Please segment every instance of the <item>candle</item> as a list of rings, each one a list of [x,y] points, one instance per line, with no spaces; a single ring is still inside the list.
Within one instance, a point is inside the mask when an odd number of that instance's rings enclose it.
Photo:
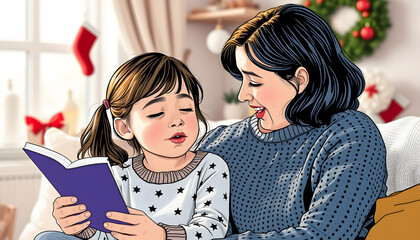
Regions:
[[[3,127],[2,142],[4,145],[17,146],[18,141],[20,134],[19,128],[19,124],[23,124],[23,118],[19,117],[19,113],[20,103],[18,94],[13,90],[13,83],[10,78],[8,81],[8,86],[7,91],[3,99],[2,103],[2,116],[4,119],[3,123]]]

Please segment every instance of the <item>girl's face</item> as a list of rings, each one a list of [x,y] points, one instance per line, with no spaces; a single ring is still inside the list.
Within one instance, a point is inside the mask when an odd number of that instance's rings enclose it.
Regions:
[[[143,151],[146,151],[154,155],[173,158],[174,157],[180,157],[188,151],[194,143],[198,135],[199,127],[196,115],[194,102],[192,97],[188,92],[184,84],[180,92],[176,93],[177,85],[172,91],[161,96],[157,94],[144,98],[135,103],[129,115],[129,124],[131,131],[139,142]]]
[[[243,79],[239,93],[237,98],[242,102],[247,101],[251,107],[255,109],[257,116],[260,120],[260,130],[264,132],[269,132],[280,129],[290,124],[285,117],[285,111],[290,102],[296,95],[296,90],[292,85],[273,72],[262,69],[253,63],[251,61],[247,56],[245,49],[242,45],[241,47],[236,47],[236,64],[238,68],[242,72]]]

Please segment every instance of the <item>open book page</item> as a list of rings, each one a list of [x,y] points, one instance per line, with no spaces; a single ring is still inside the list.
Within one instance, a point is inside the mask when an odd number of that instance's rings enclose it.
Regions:
[[[68,169],[75,168],[82,166],[96,164],[100,164],[102,163],[109,164],[108,159],[107,157],[93,157],[85,158],[73,161],[71,161],[63,155],[50,149],[30,143],[26,143],[24,149],[30,150],[31,151],[40,153],[58,162],[66,168]]]

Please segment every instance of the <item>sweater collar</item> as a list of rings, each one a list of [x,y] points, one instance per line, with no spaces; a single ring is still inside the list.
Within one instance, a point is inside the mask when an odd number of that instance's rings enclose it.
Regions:
[[[251,133],[252,133],[254,137],[261,141],[266,142],[281,142],[295,137],[303,134],[314,128],[312,126],[290,125],[278,130],[267,133],[265,133],[261,132],[258,126],[259,119],[257,118],[255,114],[251,116],[249,121]]]
[[[199,164],[203,158],[207,155],[207,152],[197,151],[195,156],[193,160],[187,165],[183,168],[179,170],[175,171],[163,172],[154,172],[150,170],[145,167],[143,161],[145,156],[141,154],[133,158],[133,162],[132,166],[134,170],[139,177],[145,181],[149,183],[160,184],[164,184],[173,183],[181,180],[188,176]]]

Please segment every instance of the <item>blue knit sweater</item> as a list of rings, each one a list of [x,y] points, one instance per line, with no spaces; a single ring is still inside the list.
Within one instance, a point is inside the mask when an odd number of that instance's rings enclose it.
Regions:
[[[292,125],[270,133],[262,133],[258,128],[258,119],[255,115],[230,126],[221,126],[208,133],[198,149],[216,154],[227,162],[231,176],[231,211],[232,221],[231,228],[232,234],[225,239],[355,239],[359,237],[365,237],[373,221],[374,205],[377,198],[386,196],[386,150],[381,136],[375,124],[364,114],[354,110],[347,110],[332,117],[330,124],[316,128]]]

